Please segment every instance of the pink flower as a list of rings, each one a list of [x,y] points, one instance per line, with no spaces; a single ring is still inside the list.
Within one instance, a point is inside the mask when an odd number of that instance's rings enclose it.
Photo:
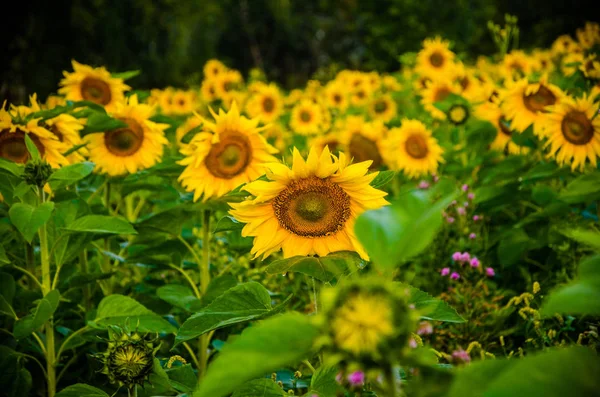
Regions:
[[[468,191],[469,187],[467,184],[463,184],[461,188],[463,192],[464,190],[465,192]]]
[[[340,384],[342,384],[343,378],[343,373],[341,372],[339,372],[336,376],[335,378],[337,383]]]
[[[465,262],[469,262],[471,258],[469,253],[467,252],[463,252],[461,256],[461,261],[467,263]]]
[[[361,386],[364,384],[365,380],[365,375],[363,371],[355,371],[350,374],[349,374],[347,378],[349,382],[352,386]]]
[[[474,239],[478,236],[474,233],[470,233],[469,235],[469,239]]]
[[[452,258],[455,262],[457,262],[461,261],[462,256],[461,252],[457,252],[459,251],[453,253]]]
[[[409,341],[409,346],[413,349],[418,347],[418,345],[415,339],[413,338],[412,337]]]
[[[465,215],[466,211],[464,207],[458,207],[457,209],[457,213],[462,216],[463,215]]]
[[[481,219],[482,218],[478,215],[474,215],[472,219],[474,220],[472,221],[476,221],[475,222]]]
[[[455,219],[454,217],[448,217],[447,216],[446,221],[451,224],[452,223],[454,223]]]
[[[439,180],[439,176],[435,174],[432,176],[434,183],[437,183]]]
[[[471,361],[469,354],[465,351],[461,349],[452,352],[452,355],[453,361],[460,363],[467,363]]]
[[[473,200],[475,198],[475,194],[471,192],[467,194],[467,196],[469,200]]]
[[[433,328],[431,323],[427,321],[423,321],[419,323],[419,326],[416,333],[419,335],[429,335],[433,333]]]
[[[469,206],[469,203],[467,202],[463,202],[463,205],[465,208]]]
[[[450,205],[453,206],[451,205],[456,205],[457,203],[457,201],[455,200],[453,200]]]
[[[450,274],[450,278],[454,280],[458,280],[460,277],[459,273],[455,272],[452,272],[451,276]]]
[[[486,275],[490,277],[494,277],[495,276],[495,272],[493,268],[489,267],[487,267],[485,271],[486,271]]]
[[[421,180],[418,186],[421,189],[428,189],[430,186],[429,182],[423,180],[422,182]]]
[[[442,271],[439,273],[443,276],[447,276],[450,272],[450,268],[446,267],[440,270]]]
[[[471,267],[476,268],[480,266],[480,262],[478,258],[475,257],[471,259],[470,264]]]

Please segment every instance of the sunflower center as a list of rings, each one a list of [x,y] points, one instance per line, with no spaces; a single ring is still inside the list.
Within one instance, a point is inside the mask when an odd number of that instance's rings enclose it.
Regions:
[[[575,145],[584,145],[590,142],[594,135],[594,131],[592,123],[584,113],[579,111],[572,111],[565,115],[561,124],[562,132],[567,141]]]
[[[145,351],[130,345],[128,346],[119,347],[111,356],[111,360],[110,364],[112,368],[116,378],[122,381],[130,381],[136,378],[143,378],[151,368],[151,356]]]
[[[302,237],[315,238],[322,237],[334,234],[341,230],[351,215],[350,206],[350,197],[340,186],[327,179],[322,179],[315,176],[292,181],[273,201],[274,213],[281,227],[292,233]]]
[[[406,152],[413,158],[417,159],[421,159],[426,157],[429,151],[427,143],[424,137],[417,134],[413,134],[406,139],[405,146]]]
[[[209,172],[215,177],[225,179],[230,179],[244,172],[247,167],[250,163],[252,159],[252,148],[250,140],[244,135],[236,131],[225,131],[221,135],[218,143],[213,144],[208,154],[205,159],[205,164]]]
[[[125,127],[109,131],[104,134],[105,146],[111,153],[117,156],[124,157],[130,156],[136,153],[141,147],[144,140],[144,132],[142,126],[135,120],[128,118],[119,119],[128,125]]]
[[[30,156],[25,141],[25,133],[19,130],[12,133],[7,129],[0,131],[0,157],[1,157],[14,162],[24,164],[29,160]],[[38,137],[31,133],[29,136],[31,138],[43,158],[45,150]]]
[[[236,84],[231,81],[228,81],[224,83],[223,88],[225,92],[228,92],[234,89]]]
[[[83,79],[80,85],[81,94],[83,99],[102,105],[106,105],[110,103],[112,96],[110,86],[103,80],[91,77],[87,77]]]
[[[53,125],[48,128],[50,132],[51,132],[57,137],[60,142],[63,142],[64,140],[64,135],[59,130],[56,126],[57,125]]]
[[[524,102],[526,108],[532,112],[536,112],[535,113],[543,111],[546,106],[552,105],[556,103],[556,96],[545,86],[541,85],[536,93],[531,94],[523,96]]]
[[[502,116],[501,116],[498,122],[499,126],[500,126],[500,130],[504,135],[508,136],[512,136],[512,131],[509,126],[510,124],[508,120],[507,120]]]
[[[350,153],[355,162],[360,162],[372,160],[372,163],[369,169],[378,169],[382,163],[382,158],[379,152],[376,142],[369,139],[359,133],[354,133],[350,141],[349,148]]]
[[[379,101],[375,103],[374,109],[376,113],[384,113],[387,109],[388,106],[386,102],[384,101]]]
[[[311,113],[307,111],[303,111],[300,113],[300,117],[301,121],[307,123],[311,121],[312,117]]]
[[[447,98],[450,94],[451,93],[449,89],[445,88],[440,88],[435,92],[434,101],[435,102],[442,101]]]
[[[437,68],[441,67],[444,63],[444,57],[440,52],[436,51],[430,55],[429,59],[431,63],[431,65]]]
[[[275,106],[275,103],[273,99],[269,97],[268,97],[264,99],[263,104],[263,108],[265,112],[270,113],[274,110]]]
[[[468,89],[470,85],[470,79],[466,76],[459,79],[459,83],[463,90],[464,91]]]
[[[341,102],[342,98],[340,94],[336,94],[333,96],[334,102],[339,104]]]
[[[448,112],[449,120],[455,124],[460,124],[467,120],[468,115],[468,111],[464,106],[460,105],[453,105]]]

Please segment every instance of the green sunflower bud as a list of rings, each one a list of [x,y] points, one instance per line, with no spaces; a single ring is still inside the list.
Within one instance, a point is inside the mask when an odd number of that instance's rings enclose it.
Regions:
[[[108,376],[111,383],[130,388],[137,384],[142,385],[147,380],[153,369],[154,361],[154,357],[160,346],[156,344],[158,337],[150,338],[148,334],[142,335],[137,332],[132,332],[113,325],[109,330],[108,348],[105,352],[94,355],[103,363],[103,367],[100,372]]]
[[[451,106],[447,114],[448,119],[455,125],[459,125],[464,124],[467,120],[469,116],[469,109],[464,105],[460,104],[456,104]]]
[[[24,171],[23,178],[28,185],[38,186],[38,187],[42,188],[50,177],[53,171],[50,165],[44,160],[29,160],[25,166]]]

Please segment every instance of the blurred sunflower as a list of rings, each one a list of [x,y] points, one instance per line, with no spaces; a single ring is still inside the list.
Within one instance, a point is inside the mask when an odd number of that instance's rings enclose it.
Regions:
[[[600,79],[600,61],[596,55],[597,54],[589,54],[583,61],[579,68],[583,73],[585,77],[592,79]]]
[[[509,53],[505,55],[501,67],[501,73],[505,80],[506,81],[513,81],[521,79],[527,76],[531,71],[531,64],[530,60],[526,54],[522,51],[514,50]]]
[[[578,41],[582,48],[586,49],[591,49],[595,45],[600,43],[600,24],[593,22],[586,22],[585,27],[576,29],[576,34]]]
[[[199,117],[198,115],[194,114],[186,119],[176,130],[176,141],[179,147],[186,147],[196,134],[192,130],[198,130],[199,128],[204,122],[203,118]],[[188,143],[182,142],[182,140],[185,136]],[[192,136],[187,137],[188,133]]]
[[[576,73],[577,71],[583,63],[585,58],[584,54],[580,52],[572,52],[574,53],[569,53],[564,56],[561,61],[561,70],[565,76],[569,77]]]
[[[369,105],[369,113],[372,119],[381,121],[385,123],[390,121],[396,116],[397,112],[397,106],[395,102],[389,94],[385,94],[374,97],[371,101]]]
[[[462,63],[458,63],[454,69],[451,75],[453,80],[456,85],[460,87],[460,94],[465,98],[471,100],[473,99],[478,91],[478,89],[481,84],[479,80],[475,76],[474,71],[466,67]]]
[[[265,163],[278,161],[271,155],[277,152],[259,133],[258,119],[248,119],[240,114],[236,103],[234,102],[229,112],[219,111],[219,115],[210,110],[216,122],[205,122],[203,131],[196,134],[188,146],[181,148],[181,153],[186,157],[178,163],[186,167],[178,179],[188,192],[194,191],[194,202],[203,196],[203,202],[212,197],[220,197],[242,184],[252,181],[264,174],[265,168]]]
[[[74,71],[71,73],[63,71],[64,78],[60,82],[61,87],[57,92],[64,95],[67,100],[76,101],[87,100],[104,106],[108,109],[112,109],[116,104],[124,99],[124,92],[131,89],[119,78],[113,78],[105,67],[94,68],[90,66],[81,64],[72,59],[72,66]]]
[[[163,154],[164,145],[169,144],[163,132],[169,125],[152,122],[150,118],[154,115],[154,108],[146,104],[140,104],[135,93],[125,101],[117,104],[110,115],[126,124],[124,127],[104,132],[86,135],[83,140],[88,143],[89,159],[96,164],[96,170],[112,176],[118,176],[149,168],[159,162]]]
[[[215,86],[218,98],[225,98],[230,92],[238,90],[243,82],[242,76],[240,72],[235,70],[228,70],[224,71],[217,76],[215,82]]]
[[[372,92],[370,86],[367,84],[361,84],[360,86],[354,89],[351,93],[350,97],[350,101],[353,106],[359,107],[367,105],[370,100],[372,96]]]
[[[455,55],[449,48],[449,42],[441,39],[439,36],[433,39],[425,39],[423,43],[423,48],[417,55],[415,70],[418,74],[426,76],[435,76],[439,78],[448,74],[454,66],[453,62]]]
[[[440,120],[445,120],[446,116],[444,112],[434,106],[435,103],[440,102],[447,98],[451,93],[458,94],[460,91],[460,87],[454,83],[448,80],[436,80],[431,81],[425,89],[420,92],[422,97],[421,102],[424,107],[431,115],[433,117]]]
[[[315,136],[309,140],[309,146],[321,151],[327,146],[331,153],[336,153],[343,147],[342,142],[340,138],[340,134],[336,132],[334,132],[324,135]]]
[[[170,113],[176,115],[185,115],[190,114],[196,109],[195,96],[194,91],[179,90],[175,90],[171,98],[171,102]]]
[[[575,40],[571,36],[567,35],[560,35],[553,43],[551,49],[552,54],[555,56],[566,54],[574,52],[579,52],[579,47]]]
[[[58,106],[62,106],[66,105],[66,100],[64,97],[56,95],[49,95],[46,100],[44,107],[47,109],[52,109]]]
[[[235,102],[238,109],[244,109],[245,104],[248,97],[248,92],[241,90],[232,90],[227,92],[224,96],[221,97],[221,103],[222,107],[226,110],[230,110]]]
[[[600,155],[600,119],[597,115],[599,106],[593,102],[592,98],[585,96],[581,98],[567,98],[561,103],[550,108],[550,113],[546,115],[544,135],[548,140],[545,146],[550,148],[549,153],[560,164],[571,163],[572,170],[578,168],[583,171],[587,158],[595,169],[597,165],[597,159]]]
[[[553,58],[553,54],[547,50],[537,49],[533,51],[532,56],[533,60],[532,65],[532,70],[539,72],[543,74],[548,74],[554,71],[555,67]]]
[[[476,117],[482,120],[487,120],[495,127],[497,132],[494,140],[490,145],[490,149],[502,152],[506,150],[510,154],[523,154],[528,152],[529,148],[520,146],[513,142],[512,139],[513,130],[511,128],[510,122],[504,116],[498,103],[490,103],[488,106],[476,108]]]
[[[218,60],[214,59],[209,59],[205,64],[203,68],[203,72],[206,79],[214,80],[228,69],[223,63]]]
[[[281,163],[268,164],[267,181],[256,181],[245,185],[244,189],[256,198],[239,203],[229,204],[234,208],[229,212],[238,220],[246,224],[242,230],[242,236],[254,236],[253,247],[251,253],[256,257],[267,257],[282,248],[284,257],[315,255],[324,256],[332,252],[348,250],[355,251],[364,259],[368,259],[367,254],[356,238],[353,230],[355,219],[365,210],[378,208],[389,203],[383,198],[388,194],[371,187],[370,183],[379,173],[366,174],[371,162],[350,164],[344,153],[340,153],[339,158],[331,154],[327,147],[320,153],[312,147],[305,162],[298,150],[294,148],[292,169]]]
[[[204,79],[200,87],[201,97],[204,102],[209,103],[217,99],[216,81],[212,79]]]
[[[366,122],[362,116],[349,116],[347,117],[342,135],[342,141],[344,145],[344,152],[355,162],[360,162],[371,161],[370,170],[378,170],[384,163],[382,153],[386,131],[386,128],[382,122]]]
[[[388,137],[384,145],[385,149],[384,154],[392,169],[397,169],[402,170],[409,178],[416,178],[421,176],[436,173],[439,163],[444,162],[443,155],[443,150],[423,123],[417,120],[412,120],[404,119],[400,128],[394,128],[389,131]]]
[[[375,91],[379,89],[381,87],[382,81],[381,77],[378,72],[374,71],[367,73],[367,76],[366,81],[369,86],[371,91]]]
[[[327,84],[324,90],[325,98],[327,104],[330,108],[337,109],[343,112],[347,109],[349,102],[348,98],[348,94],[345,87],[342,83],[336,81],[332,81]]]
[[[259,118],[261,122],[266,124],[277,120],[284,110],[284,106],[283,99],[278,88],[274,83],[269,85],[266,85],[258,90],[248,101],[246,105],[246,111],[250,118]]]
[[[387,75],[382,78],[382,82],[385,89],[394,92],[402,90],[402,86],[395,77],[390,75]]]
[[[164,114],[171,114],[172,110],[172,104],[173,96],[175,89],[171,87],[168,87],[163,90],[157,90],[156,92],[157,98],[157,102],[161,112]]]
[[[548,82],[546,77],[542,77],[538,83],[529,83],[527,79],[522,79],[511,85],[507,90],[503,97],[502,110],[505,115],[511,122],[511,128],[519,132],[523,132],[532,124],[536,135],[540,134],[542,126],[540,122],[547,111],[546,107],[559,103],[564,96],[560,88]]]
[[[321,131],[321,124],[323,121],[323,114],[321,106],[308,99],[303,99],[292,109],[290,122],[290,126],[294,132],[303,135],[311,135],[316,134]]]

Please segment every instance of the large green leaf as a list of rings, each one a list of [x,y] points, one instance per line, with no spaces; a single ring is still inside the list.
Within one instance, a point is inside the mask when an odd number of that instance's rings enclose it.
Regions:
[[[30,155],[32,160],[40,160],[41,156],[39,150],[36,145],[33,141],[29,136],[29,134],[25,134],[24,136],[24,140],[26,145],[26,147]]]
[[[213,233],[217,233],[225,231],[237,230],[241,230],[246,225],[238,221],[234,218],[230,216],[225,216],[219,220],[217,224]]]
[[[364,267],[365,263],[356,253],[348,251],[342,251],[329,254],[323,257],[301,256],[296,256],[289,258],[274,261],[267,267],[266,272],[270,274],[284,274],[290,272],[299,272],[327,283],[340,276],[349,274],[358,270]]]
[[[156,232],[166,233],[173,236],[178,236],[181,234],[182,228],[188,217],[186,212],[181,207],[177,207],[153,215],[150,217],[142,220],[135,225],[136,229],[141,232],[146,230]]]
[[[553,397],[576,396],[597,396],[600,389],[600,358],[589,349],[577,346],[566,348],[554,349],[528,356],[523,359],[483,361],[471,364],[458,372],[449,393],[449,397],[477,397],[481,396],[500,397]]]
[[[94,323],[99,326],[106,327],[109,325],[123,325],[127,324],[132,328],[137,327],[140,332],[157,332],[176,333],[176,328],[163,318],[150,310],[135,300],[129,297],[117,294],[113,294],[103,298],[98,307]]]
[[[578,228],[575,229],[559,229],[559,232],[564,235],[583,244],[591,247],[596,251],[600,252],[600,233],[593,230],[589,230]]]
[[[63,187],[71,185],[91,174],[94,168],[94,163],[88,162],[83,162],[65,166],[55,171],[54,171],[48,180],[48,182],[54,191]]]
[[[403,194],[392,205],[375,210],[367,211],[358,217],[355,226],[355,234],[375,264],[388,269],[407,261],[421,252],[432,242],[442,224],[442,212],[455,197],[455,192],[445,196],[434,203],[427,194],[421,191],[410,191]]]
[[[10,264],[10,261],[7,256],[5,251],[4,246],[0,245],[0,266],[8,264]]]
[[[593,173],[582,175],[571,182],[560,192],[559,199],[568,203],[577,203],[590,202],[600,199],[600,172],[597,171]]]
[[[282,388],[276,384],[273,380],[265,378],[261,379],[256,379],[245,383],[240,387],[236,389],[232,395],[232,397],[277,397],[290,396],[284,392]]]
[[[21,339],[28,336],[36,330],[42,327],[52,316],[59,304],[60,294],[58,290],[52,290],[43,298],[39,300],[35,309],[32,313],[19,319],[15,324],[13,331],[13,333],[16,339]]]
[[[137,233],[130,223],[123,219],[110,216],[96,215],[87,215],[77,219],[68,225],[65,229],[70,231],[79,232],[84,232],[102,234],[121,234],[125,235],[130,234],[137,234]]]
[[[409,303],[413,304],[420,313],[422,319],[458,323],[466,322],[456,311],[456,310],[442,300],[434,297],[425,292],[404,283],[396,282],[399,288],[409,288],[410,294]]]
[[[156,292],[157,296],[172,305],[183,309],[190,312],[192,307],[199,305],[201,301],[197,298],[189,287],[176,284],[170,284],[158,288]]]
[[[12,275],[8,273],[0,272],[0,314],[8,315],[13,318],[16,318],[16,313],[12,307],[13,301],[16,291],[16,283]]]
[[[32,385],[32,377],[28,370],[24,367],[25,357],[20,353],[9,348],[8,346],[0,345],[0,383],[2,390],[2,396],[11,397],[20,397],[29,396]]]
[[[274,308],[271,303],[271,298],[268,291],[260,284],[256,282],[248,282],[229,289],[207,306],[187,319],[177,333],[175,340],[175,345],[197,337],[212,330],[239,323],[259,319],[277,313],[287,301]]]
[[[340,370],[336,367],[332,366],[320,366],[311,378],[310,390],[309,394],[314,393],[321,397],[336,397],[341,388],[338,382],[337,383],[336,376]]]
[[[376,189],[380,189],[381,188],[394,179],[396,173],[395,171],[391,171],[387,170],[389,171],[379,171],[378,175],[371,181],[370,185]]]
[[[198,377],[190,364],[186,364],[181,366],[168,369],[164,370],[168,376],[170,385],[178,391],[186,393],[191,393],[195,388],[197,384]]]
[[[534,247],[534,242],[522,228],[514,228],[504,235],[498,246],[497,251],[498,260],[502,266],[509,266],[517,264],[525,252]]]
[[[67,387],[56,394],[56,397],[109,397],[109,395],[103,391],[95,387],[85,384],[78,383]]]
[[[115,119],[108,115],[104,113],[96,112],[92,112],[87,118],[86,127],[80,132],[81,136],[84,136],[91,133],[100,132],[104,132],[120,128],[127,127],[127,124],[121,120]]]
[[[248,328],[238,337],[230,343],[226,344],[217,358],[213,361],[193,397],[221,397],[229,395],[245,382],[265,375],[287,365],[292,365],[305,358],[311,353],[315,339],[319,334],[319,328],[313,324],[310,318],[296,313],[286,313],[286,314],[265,320],[261,323]]]
[[[54,208],[54,202],[45,202],[36,207],[23,203],[16,203],[12,205],[9,211],[10,219],[12,223],[21,233],[27,242],[31,243],[38,229],[48,221]]]
[[[6,171],[10,174],[14,176],[21,177],[24,171],[24,167],[22,164],[18,164],[0,157],[0,170],[4,170]]]

